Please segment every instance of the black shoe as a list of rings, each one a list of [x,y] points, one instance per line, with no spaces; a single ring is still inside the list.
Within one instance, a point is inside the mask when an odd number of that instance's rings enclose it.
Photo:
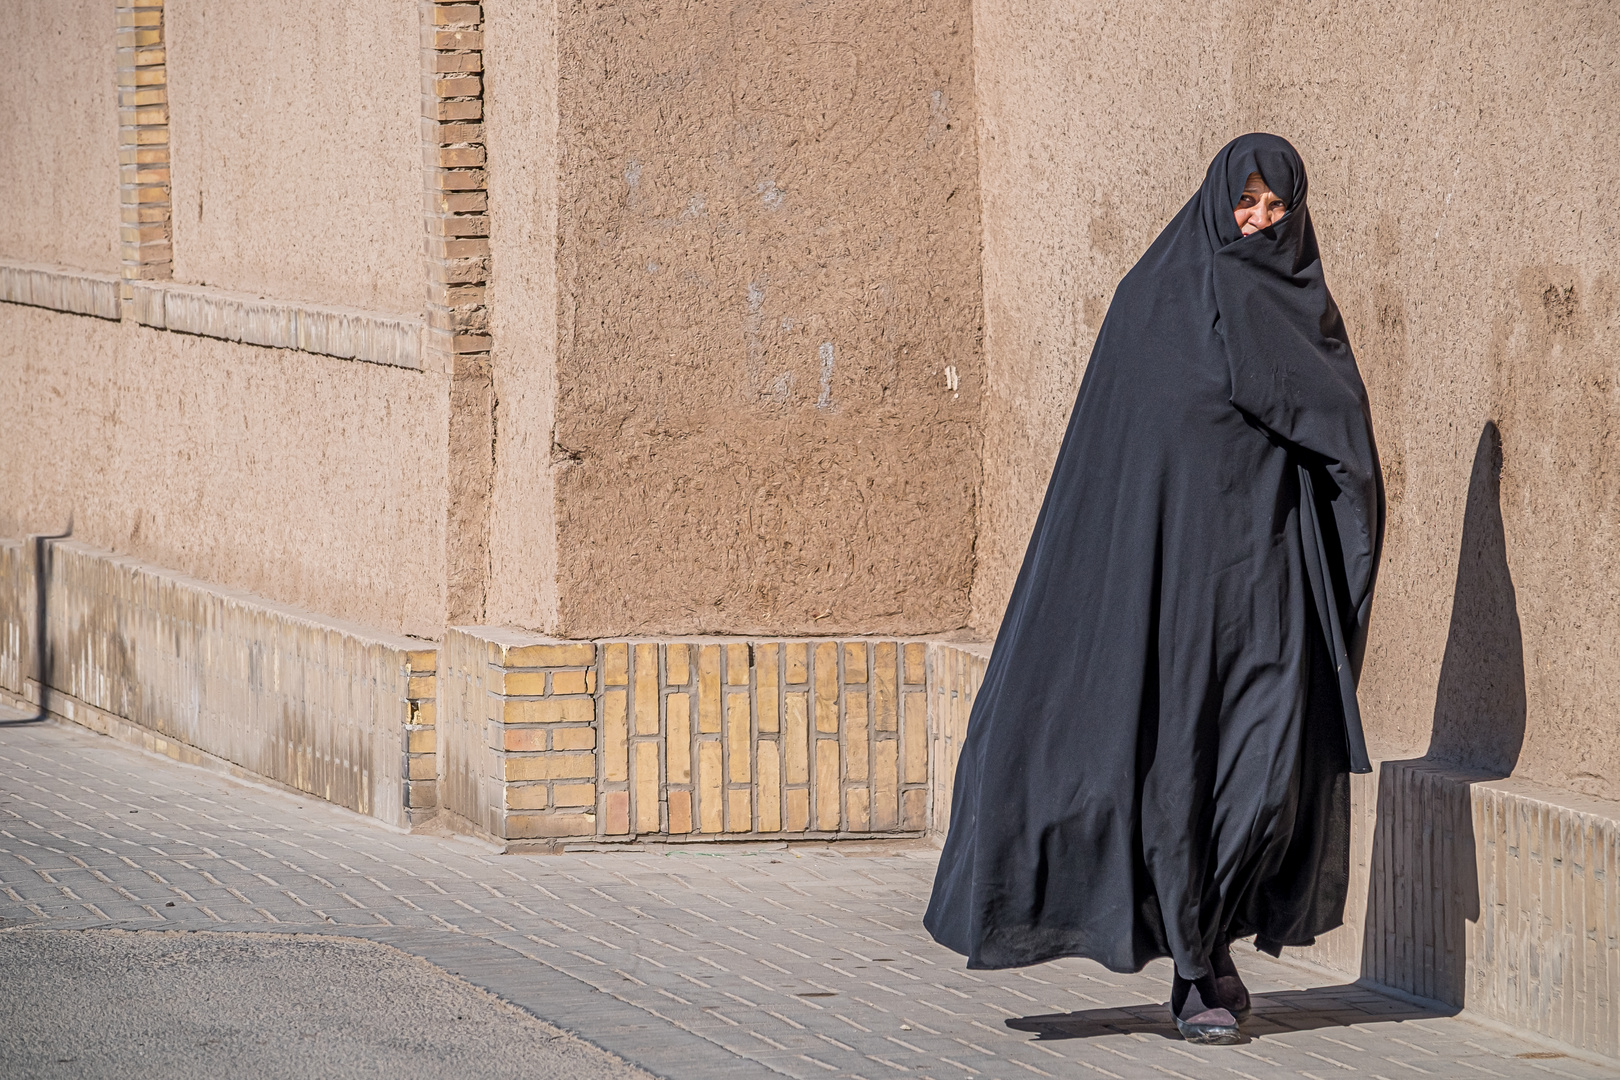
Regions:
[[[1247,1018],[1251,1011],[1251,998],[1231,957],[1229,944],[1223,942],[1211,951],[1210,964],[1215,980],[1217,1000],[1240,1022]]]
[[[1194,981],[1184,980],[1177,971],[1173,980],[1171,1007],[1176,1026],[1187,1042],[1206,1045],[1232,1045],[1242,1041],[1237,1019],[1230,1010],[1219,1003],[1213,973]]]

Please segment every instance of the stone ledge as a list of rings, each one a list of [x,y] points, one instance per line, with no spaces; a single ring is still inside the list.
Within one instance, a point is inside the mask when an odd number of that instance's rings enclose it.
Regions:
[[[261,346],[295,350],[412,369],[421,369],[422,318],[274,299],[204,287],[140,281],[132,283],[134,320],[145,326]]]
[[[121,319],[118,274],[102,274],[60,267],[0,262],[0,301],[113,320]]]
[[[424,819],[436,811],[435,750],[436,647],[322,617],[239,591],[226,589],[76,543],[54,544],[49,594],[52,711],[105,732],[113,719],[145,731],[179,754],[193,752],[222,760],[249,773],[402,827]],[[0,540],[0,686],[17,698],[38,700],[34,681],[32,545]]]
[[[1454,1006],[1484,1019],[1528,1031],[1583,1051],[1620,1059],[1620,805],[1516,779],[1497,779],[1427,759],[1383,760],[1373,775],[1352,777],[1352,870],[1344,925],[1300,953],[1311,962],[1412,995]]]

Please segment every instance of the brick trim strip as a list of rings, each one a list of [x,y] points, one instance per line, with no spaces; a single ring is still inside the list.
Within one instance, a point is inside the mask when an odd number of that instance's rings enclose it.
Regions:
[[[0,263],[0,301],[113,320],[121,319],[120,278],[116,275],[96,274],[64,268],[23,264]]]
[[[412,369],[421,368],[422,320],[417,316],[375,312],[270,299],[204,287],[132,282],[128,315],[135,321],[145,326],[267,347],[289,349]]]
[[[482,5],[477,3],[424,0],[420,3],[422,46],[422,131],[425,196],[427,295],[424,367],[450,374],[449,463],[446,538],[446,611],[451,623],[481,623],[487,594],[490,503],[495,470],[495,395],[486,289],[490,270],[490,239],[485,150]]]
[[[126,281],[169,279],[172,275],[169,123],[163,0],[120,0],[116,9],[122,276]],[[126,284],[122,299],[132,300],[132,289]]]

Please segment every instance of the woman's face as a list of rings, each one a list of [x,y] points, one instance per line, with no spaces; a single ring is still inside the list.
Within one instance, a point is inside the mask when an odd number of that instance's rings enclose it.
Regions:
[[[1285,203],[1267,187],[1258,172],[1250,174],[1243,192],[1234,210],[1234,216],[1242,232],[1246,236],[1272,225],[1281,219],[1287,211]]]

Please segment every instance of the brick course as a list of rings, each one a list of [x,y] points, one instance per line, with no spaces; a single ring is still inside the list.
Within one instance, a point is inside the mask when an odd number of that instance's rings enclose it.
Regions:
[[[116,10],[121,222],[120,231],[123,286],[122,301],[133,303],[132,281],[161,280],[172,277],[172,244],[170,190],[170,157],[166,54],[164,30],[164,0],[120,0]]]

